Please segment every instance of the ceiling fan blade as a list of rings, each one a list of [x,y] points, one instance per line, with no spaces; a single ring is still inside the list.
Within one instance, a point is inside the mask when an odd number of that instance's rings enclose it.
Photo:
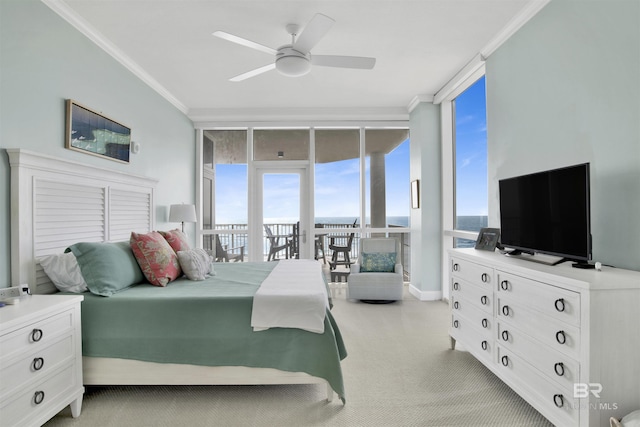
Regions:
[[[298,36],[293,45],[293,49],[305,54],[309,52],[333,26],[335,22],[333,19],[323,14],[317,13],[309,22]]]
[[[227,33],[223,31],[217,31],[212,34],[222,39],[233,42],[240,45],[261,51],[268,54],[275,55],[277,54],[277,50],[271,48],[263,45],[240,37]]]
[[[313,65],[344,68],[365,69],[372,69],[376,62],[376,58],[364,57],[346,56],[324,55],[311,55],[311,61]]]
[[[272,63],[265,66],[249,71],[234,77],[228,80],[234,82],[239,82],[258,75],[274,69],[275,69],[275,63]]]

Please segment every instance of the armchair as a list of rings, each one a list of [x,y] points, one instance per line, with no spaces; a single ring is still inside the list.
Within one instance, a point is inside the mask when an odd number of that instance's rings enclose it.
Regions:
[[[360,251],[357,262],[352,265],[347,285],[347,298],[361,300],[367,302],[390,302],[403,299],[403,269],[400,260],[400,250],[398,240],[393,238],[362,238],[360,242]]]

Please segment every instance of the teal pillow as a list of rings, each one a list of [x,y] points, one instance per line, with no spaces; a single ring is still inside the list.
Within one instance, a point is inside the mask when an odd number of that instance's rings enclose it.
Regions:
[[[134,284],[141,283],[145,278],[135,258],[128,242],[101,243],[93,242],[81,242],[73,245],[66,249],[65,253],[71,251],[75,256],[81,272],[89,290],[96,295],[109,296]]]
[[[396,256],[396,252],[386,252],[384,253],[362,253],[360,265],[361,264],[360,272],[395,272]]]

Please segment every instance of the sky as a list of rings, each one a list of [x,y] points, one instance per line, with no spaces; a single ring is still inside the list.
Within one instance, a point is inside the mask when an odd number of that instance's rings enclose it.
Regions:
[[[455,116],[456,126],[455,131],[456,143],[456,210],[457,216],[484,216],[488,215],[487,170],[487,136],[486,113],[485,78],[483,77],[455,99]]]
[[[456,143],[456,207],[458,216],[486,216],[488,211],[487,200],[487,142],[485,81],[483,77],[455,99]],[[356,219],[359,215],[359,158],[315,165],[315,217],[342,217]],[[216,217],[218,223],[246,223],[247,201],[247,166],[243,164],[216,164]],[[291,222],[298,219],[299,189],[299,176],[292,174],[279,174],[265,176],[263,214],[266,222]],[[386,156],[386,182],[387,216],[409,216],[410,208],[409,139]],[[369,166],[367,160],[365,164],[366,199],[369,206]]]

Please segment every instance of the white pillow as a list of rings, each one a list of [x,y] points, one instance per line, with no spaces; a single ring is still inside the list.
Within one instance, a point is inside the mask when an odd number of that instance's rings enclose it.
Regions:
[[[88,290],[87,285],[83,277],[75,256],[72,252],[50,255],[41,257],[39,261],[45,272],[59,291],[64,292],[69,292],[80,293]]]
[[[209,274],[214,274],[212,262],[214,260],[212,256],[207,253],[204,249],[199,248],[195,248],[185,251],[178,251],[177,254],[180,266],[185,275],[191,280],[204,280]]]

